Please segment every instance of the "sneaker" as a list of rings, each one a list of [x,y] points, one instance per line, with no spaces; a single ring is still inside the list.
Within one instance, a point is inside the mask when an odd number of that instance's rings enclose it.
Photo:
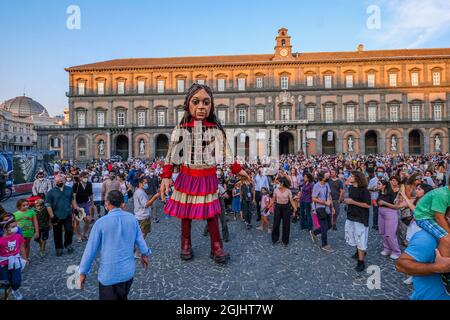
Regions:
[[[39,254],[41,258],[44,258],[46,254],[45,251],[39,251]]]
[[[313,243],[316,243],[317,239],[317,237],[314,233],[313,231],[309,231],[311,238]]]
[[[403,283],[406,285],[412,285],[413,281],[413,277],[408,277]]]
[[[267,232],[269,233],[267,234],[272,234],[272,230],[269,228]]]
[[[391,252],[386,250],[383,250],[380,254],[383,256],[390,256],[391,254]]]
[[[70,245],[66,247],[67,250],[69,254],[73,253],[74,251],[73,247]]]
[[[322,250],[327,252],[330,253],[334,253],[335,251],[336,250],[332,249],[330,245],[327,245],[321,248]]]
[[[14,296],[15,300],[22,300],[23,298],[22,294],[17,290],[13,291],[15,290],[12,290],[12,295]]]
[[[250,230],[252,227],[252,225],[251,224],[247,224],[246,228],[248,229],[246,230]]]
[[[56,249],[56,256],[59,257],[63,255],[63,250],[61,249]]]
[[[390,257],[391,259],[396,260],[401,256],[395,254],[391,254]]]
[[[256,228],[257,230],[262,231],[264,230],[262,226],[260,226]]]

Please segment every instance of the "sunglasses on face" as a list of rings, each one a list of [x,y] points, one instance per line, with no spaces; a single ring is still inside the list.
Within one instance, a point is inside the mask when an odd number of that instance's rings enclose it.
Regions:
[[[200,103],[201,101],[204,106],[209,106],[211,103],[210,99],[207,98],[203,100],[200,100],[196,98],[195,98],[191,100],[191,102],[194,106],[198,106]]]

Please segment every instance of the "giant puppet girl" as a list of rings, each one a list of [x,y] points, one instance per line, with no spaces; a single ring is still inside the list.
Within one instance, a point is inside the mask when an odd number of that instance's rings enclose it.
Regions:
[[[232,172],[240,176],[248,176],[239,163],[236,162],[226,139],[226,134],[215,113],[213,95],[211,89],[207,86],[195,83],[189,89],[184,105],[185,113],[181,121],[172,134],[168,152],[161,176],[162,180],[161,187],[161,196],[164,203],[169,189],[173,166],[180,166],[180,172],[174,183],[174,192],[163,208],[166,214],[178,217],[181,221],[181,259],[188,260],[193,259],[193,254],[191,242],[191,220],[206,220],[211,238],[211,257],[218,263],[226,263],[229,256],[224,250],[220,236],[217,217],[221,212],[221,207],[218,196],[218,180],[216,174],[217,166],[230,164]]]

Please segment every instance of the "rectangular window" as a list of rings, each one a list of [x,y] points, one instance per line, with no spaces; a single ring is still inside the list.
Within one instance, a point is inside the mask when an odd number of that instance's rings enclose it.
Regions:
[[[375,86],[375,74],[368,74],[368,87],[370,88],[374,88]]]
[[[325,122],[328,123],[332,123],[334,119],[333,118],[333,107],[326,107],[325,110]]]
[[[371,105],[369,106],[368,107],[368,122],[376,122],[377,120],[377,107],[372,105]]]
[[[282,108],[281,111],[281,120],[284,121],[289,121],[290,119],[290,109],[286,108]]]
[[[412,108],[411,111],[412,121],[420,121],[420,112],[421,108],[420,104],[414,104],[410,107]]]
[[[78,127],[80,128],[84,128],[86,124],[86,112],[84,111],[78,111],[78,116],[77,114],[78,120]]]
[[[441,84],[441,79],[440,81],[441,76],[441,73],[439,72],[433,72],[433,85],[438,86]]]
[[[280,82],[281,80],[281,89],[284,90],[288,90],[289,84],[289,78],[287,77],[281,77]]]
[[[165,111],[158,111],[157,114],[157,125],[160,126],[165,126]]]
[[[353,106],[347,106],[347,122],[351,123],[354,122],[355,118],[355,107]]]
[[[398,122],[399,118],[399,105],[397,104],[395,104],[390,106],[390,118],[391,122]]]
[[[411,85],[414,86],[419,86],[419,73],[415,72],[413,73],[411,73]]]
[[[78,82],[78,94],[80,95],[84,95],[85,93],[85,82]]]
[[[223,126],[224,125],[226,124],[226,110],[222,109],[218,110],[218,116],[219,120]]]
[[[117,125],[120,127],[124,127],[125,125],[125,111],[118,111],[117,116]]]
[[[218,91],[221,92],[225,91],[225,79],[218,79]]]
[[[177,80],[177,92],[180,93],[184,93],[185,91],[185,81],[184,79],[181,79]]]
[[[80,150],[79,152],[79,156],[82,157],[86,157],[86,151],[84,150]]]
[[[256,88],[260,89],[263,88],[263,78],[261,77],[257,77],[256,80]]]
[[[353,88],[353,75],[347,75],[346,78],[346,88]]]
[[[165,81],[163,80],[158,80],[157,83],[157,93],[164,93],[165,87]]]
[[[138,126],[141,127],[145,127],[146,123],[146,112],[144,111],[138,111],[137,116],[138,114]]]
[[[395,73],[390,73],[389,76],[389,86],[394,87],[398,86],[397,85],[397,74]]]
[[[324,77],[325,87],[327,89],[331,89],[332,87],[332,76],[330,75],[328,75]]]
[[[99,128],[103,128],[105,125],[105,112],[97,112],[97,125]]]
[[[307,108],[307,120],[312,122],[315,121],[315,109],[311,107],[309,108]]]
[[[256,121],[260,123],[263,122],[264,122],[264,109],[260,108],[258,109],[257,110],[257,117]]]
[[[203,79],[199,79],[198,78],[197,83],[201,85],[205,85],[205,80]]]
[[[177,112],[177,122],[180,123],[184,115],[185,111],[182,109],[178,109]]]
[[[246,123],[246,110],[244,109],[239,109],[238,115],[239,119],[238,118],[239,125],[245,125]]]
[[[104,93],[105,83],[103,82],[98,82],[97,87],[97,91],[98,95],[104,95]]]
[[[145,81],[143,80],[139,80],[138,83],[138,94],[144,94],[145,92]]]
[[[442,119],[442,104],[438,103],[440,104],[434,104],[433,108],[434,120],[439,121],[443,120]]]
[[[119,81],[118,84],[118,90],[117,88],[118,94],[124,94],[125,92],[125,82],[123,81]]]
[[[239,78],[238,81],[238,90],[241,91],[245,91],[246,87],[246,79],[244,78]]]
[[[313,87],[314,85],[314,77],[312,76],[307,76],[306,78],[307,80],[307,84],[306,82],[307,87]]]

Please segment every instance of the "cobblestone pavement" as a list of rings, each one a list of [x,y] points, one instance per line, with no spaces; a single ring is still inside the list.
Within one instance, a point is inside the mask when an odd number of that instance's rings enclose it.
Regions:
[[[291,239],[288,248],[281,245],[272,245],[270,236],[266,233],[253,229],[247,231],[241,221],[230,220],[228,224],[230,231],[230,242],[223,244],[232,257],[226,266],[217,265],[209,258],[210,246],[209,238],[202,235],[204,222],[193,222],[192,240],[195,257],[192,261],[184,262],[179,259],[180,227],[178,219],[165,217],[161,212],[161,206],[159,202],[160,222],[152,225],[152,232],[146,240],[153,252],[150,267],[145,272],[137,261],[136,273],[129,299],[231,299],[331,299],[335,300],[348,299],[360,300],[407,299],[412,290],[402,283],[407,277],[396,272],[393,261],[380,255],[382,248],[380,237],[374,230],[370,229],[368,254],[366,265],[377,265],[381,271],[381,289],[368,289],[367,282],[371,275],[366,272],[359,274],[353,270],[356,264],[350,257],[354,252],[345,242],[343,229],[345,220],[345,214],[340,217],[337,231],[330,231],[329,242],[337,251],[331,254],[322,252],[317,244],[313,244],[307,231],[300,231],[299,223],[291,225]],[[79,264],[85,244],[74,243],[75,252],[71,255],[65,253],[62,257],[56,258],[51,232],[46,258],[39,258],[37,245],[34,241],[31,253],[32,263],[23,273],[23,284],[21,290],[25,299],[98,299],[97,262],[88,278],[85,290],[69,289],[70,275],[66,272],[69,266]],[[16,197],[3,204],[7,210],[14,211]]]

